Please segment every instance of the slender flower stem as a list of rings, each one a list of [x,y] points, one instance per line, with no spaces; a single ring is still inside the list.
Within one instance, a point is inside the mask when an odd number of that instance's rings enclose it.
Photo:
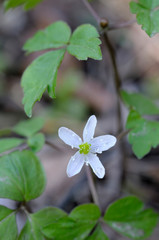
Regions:
[[[99,203],[98,195],[96,189],[92,174],[91,170],[89,166],[86,166],[86,171],[89,185],[91,193],[94,203],[98,206],[100,206]]]

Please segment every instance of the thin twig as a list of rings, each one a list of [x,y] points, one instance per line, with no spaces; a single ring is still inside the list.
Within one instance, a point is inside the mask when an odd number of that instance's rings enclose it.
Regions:
[[[89,185],[91,193],[94,203],[98,206],[99,206],[99,201],[98,196],[95,185],[92,174],[91,170],[89,166],[86,166],[86,171]]]
[[[84,4],[88,10],[97,22],[99,24],[101,19],[96,12],[95,10],[94,12],[94,10],[90,4],[89,4],[87,0],[82,0]]]

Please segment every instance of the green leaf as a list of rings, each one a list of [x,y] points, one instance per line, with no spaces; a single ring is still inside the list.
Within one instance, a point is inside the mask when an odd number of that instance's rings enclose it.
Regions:
[[[66,23],[62,21],[58,21],[50,25],[42,31],[38,31],[35,35],[26,42],[23,48],[23,49],[29,53],[36,51],[48,49],[53,48],[58,48],[68,44],[71,35],[71,31],[70,28]]]
[[[98,225],[92,235],[86,238],[85,240],[110,240],[108,238],[103,231],[100,225]]]
[[[138,93],[129,93],[125,91],[122,90],[121,92],[121,96],[125,104],[126,104],[130,107],[134,107],[132,108],[137,111],[142,115],[148,115],[159,114],[159,109],[153,102],[153,101],[143,95],[142,95]]]
[[[71,218],[75,220],[76,221],[85,221],[83,222],[92,221],[97,221],[99,218],[101,214],[98,206],[94,204],[85,204],[78,206],[72,210],[72,211],[69,216]],[[84,215],[84,219],[83,217]]]
[[[45,174],[42,166],[41,163],[37,157],[30,151],[25,150],[21,152],[19,151],[14,152],[8,155],[4,156],[0,158],[0,189],[1,189],[0,193],[0,197],[3,198],[8,198],[13,200],[22,201],[28,201],[32,199],[36,198],[41,195],[44,190],[46,182]]]
[[[51,207],[47,207],[33,214],[29,214],[28,219],[24,227],[21,232],[19,237],[18,240],[30,240],[35,239],[40,240],[44,240],[46,239],[43,233],[42,234],[42,229],[49,224],[50,224],[57,221],[58,220],[63,217],[67,214],[63,211],[57,208]]]
[[[82,60],[87,60],[88,58],[92,58],[96,60],[101,60],[102,58],[102,56],[101,51],[99,46],[101,43],[100,38],[99,40],[99,35],[95,27],[89,24],[86,24],[79,26],[73,33],[70,40],[70,45],[68,45],[67,49],[69,53],[77,58],[77,59]]]
[[[131,1],[130,4],[130,9],[133,14],[136,14],[137,23],[141,25],[142,25],[142,29],[146,31],[147,34],[151,37],[155,34],[159,32],[159,11],[157,7],[159,6],[159,0],[138,0],[138,2]]]
[[[28,10],[34,7],[43,0],[15,0],[17,1],[13,0],[6,0],[4,3],[5,10],[8,10],[12,8],[15,8],[21,5],[24,5],[24,9],[27,10]]]
[[[65,50],[61,49],[62,50],[59,50],[48,52],[39,57],[35,60],[33,62],[25,71],[22,77],[22,82],[21,84],[23,88],[24,94],[23,102],[25,111],[28,116],[31,117],[32,113],[32,108],[36,101],[41,99],[42,95],[45,91],[47,89],[50,96],[51,97],[55,97],[55,91],[56,81],[57,71],[60,64],[64,56]]]
[[[23,139],[13,138],[3,138],[5,139],[1,139],[0,142],[0,153],[1,153],[16,147],[23,143],[24,141]]]
[[[143,157],[147,154],[148,154],[152,147],[154,148],[158,146],[159,144],[159,122],[155,121],[150,121],[143,118],[136,112],[133,110],[131,111],[130,112],[127,120],[126,127],[128,129],[132,129],[129,134],[128,137],[129,143],[132,144],[132,148],[134,153],[139,159]]]
[[[29,146],[33,152],[37,152],[40,151],[43,146],[45,142],[45,139],[44,134],[40,133],[39,133],[37,134],[36,134],[30,137],[27,142]]]
[[[69,216],[67,216],[54,223],[51,224],[44,228],[43,231],[48,238],[54,238],[60,240],[67,239],[72,240],[76,239],[77,240],[81,240],[85,239],[94,227],[96,224],[100,216],[100,211],[98,207],[96,205],[92,204],[85,204],[80,206],[79,206],[72,211]]]
[[[44,124],[44,119],[39,117],[35,117],[37,118],[34,118],[22,121],[17,124],[13,129],[14,132],[22,136],[26,137],[30,137],[36,133],[40,130],[41,130]]]
[[[104,219],[108,225],[118,232],[132,239],[144,239],[150,236],[157,223],[158,217],[158,215],[151,209],[144,210],[143,208],[144,206],[142,202],[137,198],[133,196],[129,196],[121,199],[110,205],[108,209],[105,214]]]
[[[16,222],[15,211],[7,208],[3,206],[0,206],[0,239],[3,240],[17,240],[17,238],[18,232]]]

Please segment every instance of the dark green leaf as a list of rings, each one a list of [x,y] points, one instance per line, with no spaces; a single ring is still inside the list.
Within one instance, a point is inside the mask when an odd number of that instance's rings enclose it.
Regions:
[[[53,48],[58,48],[68,44],[71,35],[71,31],[70,28],[66,23],[62,21],[58,21],[50,25],[43,31],[39,31],[31,38],[26,42],[23,48],[23,49],[29,53],[36,51]]]
[[[132,144],[133,151],[135,155],[139,158],[141,158],[148,154],[152,147],[154,148],[158,146],[156,145],[159,145],[159,122],[155,121],[150,121],[143,118],[135,111],[133,109],[129,114],[126,125],[127,130],[128,129],[132,129],[129,134],[128,137],[129,143]]]
[[[75,220],[76,221],[97,221],[99,218],[101,214],[98,206],[94,204],[85,204],[81,205],[73,209],[69,216],[71,218]],[[84,215],[84,219],[83,217]]]
[[[103,231],[100,225],[98,225],[92,235],[86,238],[85,240],[110,240],[108,238]]]
[[[60,240],[67,239],[72,240],[76,239],[77,240],[81,240],[85,239],[96,224],[100,216],[100,211],[98,207],[96,205],[92,204],[87,204],[76,207],[70,214],[69,217],[65,217],[54,223],[49,225],[43,229],[44,232],[48,238],[54,238]]]
[[[38,133],[34,135],[29,138],[28,141],[27,140],[29,146],[33,152],[37,152],[40,151],[43,146],[45,142],[45,139],[44,134],[40,133]]]
[[[67,239],[72,240],[76,239],[77,240],[82,240],[86,238],[95,225],[92,221],[92,223],[82,222],[76,222],[72,219],[68,217],[66,217],[54,223],[49,225],[43,229],[44,234],[49,238],[53,239],[52,238],[60,240]]]
[[[0,160],[0,189],[1,189],[0,193],[0,197],[3,198],[8,198],[13,200],[22,201],[28,201],[37,197],[41,195],[41,194],[44,190],[46,181],[45,176],[45,174],[42,166],[38,158],[30,151],[23,151],[21,152],[17,151],[5,156],[1,157]]]
[[[138,0],[138,2],[131,1],[130,4],[130,9],[133,14],[136,14],[137,23],[141,25],[142,25],[142,29],[146,31],[147,34],[151,37],[155,34],[159,32],[159,11],[157,7],[159,6],[159,0]]]
[[[3,240],[17,240],[17,238],[18,232],[16,222],[15,211],[7,208],[3,206],[0,206],[0,239]]]
[[[23,139],[13,138],[3,138],[5,139],[1,139],[0,142],[0,153],[1,153],[16,147],[23,143],[24,141]]]
[[[41,99],[42,95],[48,87],[48,90],[50,97],[55,97],[55,91],[56,81],[57,71],[60,64],[64,56],[65,50],[61,49],[62,50],[59,50],[48,52],[39,57],[35,60],[33,62],[25,71],[22,78],[22,84],[21,84],[23,88],[24,94],[23,102],[25,111],[28,116],[31,117],[32,113],[32,109],[34,104],[36,101]]]
[[[73,33],[70,40],[70,45],[68,45],[67,49],[69,53],[77,58],[77,59],[82,60],[87,60],[88,58],[92,58],[96,60],[101,60],[102,58],[102,56],[101,51],[99,46],[101,43],[100,38],[99,40],[99,35],[95,27],[89,24],[86,24],[79,26]]]
[[[26,137],[30,137],[36,133],[40,130],[41,130],[44,124],[44,119],[43,119],[39,117],[35,118],[34,118],[27,120],[22,121],[17,124],[13,129],[14,132],[18,134]]]
[[[144,239],[150,236],[157,223],[158,217],[158,215],[151,209],[144,210],[143,208],[143,204],[140,200],[135,197],[131,196],[130,196],[119,200],[109,206],[109,207],[105,214],[104,219],[109,226],[110,226],[115,230],[132,239]]]
[[[143,95],[142,95],[138,93],[129,93],[125,91],[121,91],[121,96],[125,104],[126,104],[130,107],[132,107],[142,115],[148,115],[159,114],[159,108],[148,98]]]
[[[18,240],[30,240],[34,239],[41,240],[45,240],[45,237],[43,233],[42,234],[42,229],[49,224],[50,224],[57,221],[58,220],[63,217],[66,216],[66,213],[61,210],[57,208],[49,207],[48,207],[36,212],[38,213],[31,214],[27,217],[29,217],[24,227],[21,232],[19,237]]]
[[[11,8],[15,8],[21,5],[24,5],[24,9],[26,10],[30,9],[34,7],[43,0],[7,0],[4,2],[5,10],[7,10]]]

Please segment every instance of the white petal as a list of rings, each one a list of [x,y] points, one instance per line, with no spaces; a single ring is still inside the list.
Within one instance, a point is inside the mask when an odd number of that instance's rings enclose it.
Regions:
[[[67,169],[67,173],[68,177],[71,177],[79,173],[81,170],[84,164],[84,159],[85,159],[84,155],[79,153],[79,152],[80,151],[76,152],[76,154],[72,156],[68,164]]]
[[[60,127],[62,128],[59,128],[58,133],[59,136],[64,142],[72,147],[79,148],[79,145],[82,144],[82,140],[81,139],[78,135],[71,130],[67,128],[63,127]]]
[[[94,115],[92,115],[88,120],[85,126],[83,133],[83,138],[84,142],[88,142],[92,139],[94,135],[95,129],[97,122],[96,116]]]
[[[100,136],[93,139],[89,142],[91,145],[91,152],[94,153],[102,153],[102,151],[105,151],[114,146],[117,140],[116,137],[115,137],[111,135],[102,135],[104,136]]]
[[[93,171],[97,176],[99,178],[103,178],[105,174],[105,169],[98,157],[94,154],[90,153],[87,155],[87,161],[90,165]]]

